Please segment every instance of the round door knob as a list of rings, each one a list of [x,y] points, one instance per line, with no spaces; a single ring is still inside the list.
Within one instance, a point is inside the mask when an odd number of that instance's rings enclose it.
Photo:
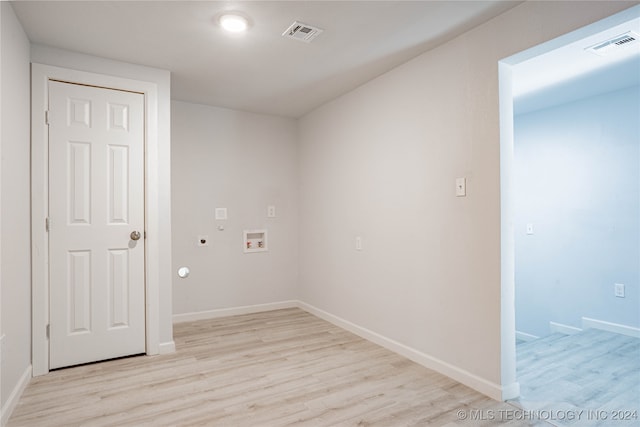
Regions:
[[[136,241],[140,239],[141,235],[141,233],[137,231],[132,231],[130,235],[131,240],[132,240]]]

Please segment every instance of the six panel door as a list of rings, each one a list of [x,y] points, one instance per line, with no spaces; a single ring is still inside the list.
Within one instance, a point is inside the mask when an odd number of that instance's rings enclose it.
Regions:
[[[142,94],[53,81],[49,81],[49,185],[50,369],[136,354],[145,352],[144,144],[144,98]]]

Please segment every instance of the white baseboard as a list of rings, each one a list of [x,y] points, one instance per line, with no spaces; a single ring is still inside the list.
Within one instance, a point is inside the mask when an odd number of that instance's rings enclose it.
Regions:
[[[32,377],[32,367],[33,366],[29,365],[20,378],[18,382],[11,393],[1,411],[2,415],[0,421],[0,425],[5,426],[7,423],[19,401],[19,400],[25,389],[29,383]]]
[[[500,400],[505,401],[515,399],[519,397],[520,397],[520,384],[517,382],[515,382],[511,384],[506,386],[502,386],[502,396]]]
[[[516,339],[519,340],[528,342],[534,340],[539,339],[539,337],[534,335],[519,331],[515,331],[516,337]]]
[[[0,426],[4,427],[5,423],[3,421],[3,415],[4,413],[2,405],[2,393],[1,386],[2,372],[2,368],[4,364],[4,344],[5,334],[1,334],[3,335],[0,335]]]
[[[588,329],[590,328],[603,330],[615,333],[633,337],[640,338],[640,328],[637,328],[629,326],[595,319],[588,318],[582,317],[582,325],[583,329]]]
[[[298,306],[304,310],[335,325],[347,330],[363,338],[382,346],[411,360],[427,368],[438,372],[478,391],[498,401],[519,396],[518,383],[503,387],[455,366],[381,335],[303,302],[299,301]]]
[[[210,319],[238,315],[248,314],[281,309],[298,307],[298,302],[293,300],[279,302],[236,307],[196,312],[176,314],[173,315],[173,323],[177,323]]]
[[[551,333],[561,333],[567,335],[573,335],[583,331],[582,330],[582,329],[567,325],[561,324],[554,322],[550,321],[549,326]]]
[[[159,344],[158,353],[158,354],[162,355],[163,354],[167,354],[174,353],[176,350],[175,342],[173,341],[169,341],[171,342],[167,342],[161,343]]]

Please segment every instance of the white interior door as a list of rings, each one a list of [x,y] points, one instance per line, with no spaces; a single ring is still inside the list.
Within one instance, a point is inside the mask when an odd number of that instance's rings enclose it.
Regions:
[[[143,94],[51,81],[49,85],[49,186],[50,362],[51,369],[145,352],[144,187],[144,99]]]

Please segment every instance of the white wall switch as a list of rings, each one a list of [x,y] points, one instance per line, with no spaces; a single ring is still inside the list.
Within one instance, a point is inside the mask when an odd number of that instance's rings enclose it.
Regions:
[[[209,239],[207,235],[202,235],[197,237],[197,246],[209,246]]]
[[[358,251],[362,251],[363,247],[362,242],[362,237],[360,236],[356,236],[355,241],[355,249]]]
[[[462,177],[460,178],[456,178],[456,196],[458,197],[462,197],[466,196],[466,178]]]
[[[625,285],[616,283],[614,286],[614,293],[615,297],[624,298],[625,298]]]
[[[527,223],[526,226],[526,234],[529,235],[533,235],[534,233],[533,224],[531,223]]]
[[[267,207],[267,217],[270,218],[275,218],[276,216],[276,207],[272,205],[271,205]]]
[[[215,219],[218,220],[227,220],[227,208],[216,208],[215,211]]]

